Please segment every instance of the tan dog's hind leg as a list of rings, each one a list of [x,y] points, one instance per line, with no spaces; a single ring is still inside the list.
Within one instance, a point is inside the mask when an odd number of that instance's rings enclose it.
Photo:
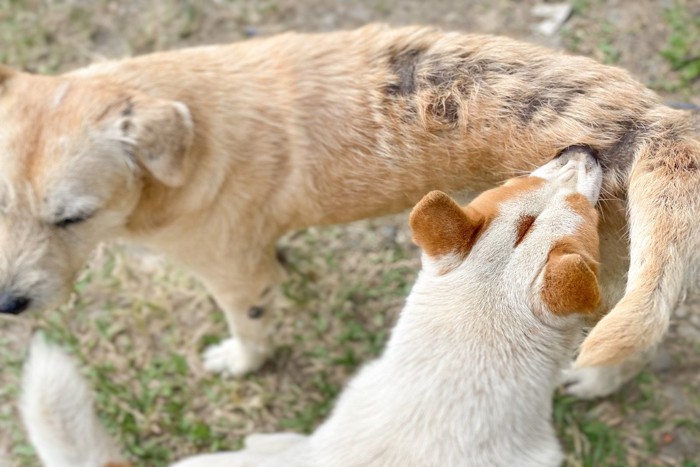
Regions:
[[[635,353],[621,363],[613,365],[566,369],[562,373],[562,383],[566,393],[582,399],[590,399],[607,396],[615,392],[627,382],[636,376],[649,362],[656,351],[655,347],[648,350]]]
[[[619,363],[633,355],[635,359],[659,343],[668,327],[671,313],[682,293],[685,280],[692,262],[697,259],[700,246],[700,148],[700,141],[668,138],[662,144],[648,143],[640,152],[633,170],[628,193],[630,232],[630,268],[625,295],[608,315],[600,321],[584,341],[576,364],[580,367],[601,366]]]
[[[599,223],[600,256],[603,260],[600,265],[599,278],[602,302],[600,308],[601,315],[609,312],[621,298],[625,289],[626,273],[629,267],[628,238],[625,203],[618,199],[612,199],[600,203],[600,217],[604,222]],[[634,377],[646,364],[653,352],[647,352],[635,355],[618,365],[614,365],[584,368],[570,368],[563,371],[562,380],[566,392],[579,398],[587,399],[606,396],[614,392],[630,379]]]
[[[203,278],[205,283],[224,313],[232,337],[207,349],[204,355],[204,367],[210,371],[239,376],[259,368],[269,356],[272,351],[272,345],[270,337],[271,323],[270,303],[274,287],[282,280],[283,271],[272,252],[256,260],[254,265],[249,261],[243,261],[244,253],[238,258],[229,258],[228,262],[220,267],[210,269]]]

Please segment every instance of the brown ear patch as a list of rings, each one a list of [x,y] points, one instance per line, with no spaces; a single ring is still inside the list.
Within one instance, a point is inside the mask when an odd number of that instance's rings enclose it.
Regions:
[[[413,240],[427,254],[432,257],[440,257],[451,253],[455,253],[462,257],[467,255],[477,240],[481,225],[480,216],[468,208],[464,210],[451,198],[443,192],[434,191],[427,194],[415,207],[411,213],[409,223],[413,232]]]
[[[541,296],[548,309],[554,314],[563,316],[575,313],[591,314],[596,311],[600,302],[600,292],[597,277],[597,263],[587,260],[579,253],[567,253],[564,247],[555,247],[550,253],[545,268]]]

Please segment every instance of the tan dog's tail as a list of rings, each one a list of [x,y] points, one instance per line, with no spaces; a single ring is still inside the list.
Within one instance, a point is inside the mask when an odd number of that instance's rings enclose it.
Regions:
[[[700,248],[700,141],[669,137],[659,139],[664,142],[649,142],[641,149],[631,174],[628,196],[630,231],[630,266],[626,293],[609,314],[600,321],[584,341],[577,362],[577,366],[595,366],[619,363],[628,356],[651,348],[660,342],[669,325],[671,313],[681,296],[693,262],[697,261]]]
[[[116,445],[99,421],[95,413],[93,395],[86,382],[80,374],[75,362],[57,346],[47,343],[39,333],[33,339],[28,360],[24,365],[20,409],[30,439],[43,463],[48,467],[125,467],[129,465],[123,459]]]

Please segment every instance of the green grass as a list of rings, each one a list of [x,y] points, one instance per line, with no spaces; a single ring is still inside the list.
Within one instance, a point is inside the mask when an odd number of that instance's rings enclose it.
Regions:
[[[419,267],[418,251],[411,244],[405,216],[339,227],[315,228],[286,238],[283,242],[289,261],[289,278],[283,285],[275,319],[275,358],[257,373],[238,380],[209,375],[201,368],[200,351],[227,336],[225,321],[199,283],[180,270],[141,253],[118,247],[102,248],[76,284],[76,298],[60,310],[32,319],[0,321],[0,465],[6,449],[11,466],[37,466],[37,460],[25,437],[17,414],[18,379],[26,345],[34,328],[38,328],[77,356],[97,396],[97,407],[103,421],[138,466],[160,466],[189,454],[240,448],[247,433],[287,430],[309,433],[327,416],[344,384],[361,365],[380,354]],[[196,44],[237,40],[250,23],[273,28],[290,24],[291,6],[281,2],[165,0],[158,2],[0,0],[0,62],[43,73],[69,69],[102,58]],[[660,379],[647,372],[612,398],[584,403],[559,394],[555,400],[554,420],[570,466],[656,465],[669,453],[660,441],[664,433],[685,434],[700,447],[700,403],[692,369],[680,366],[686,362],[697,362],[699,346],[689,355],[678,345],[679,370]],[[698,23],[679,1],[665,17],[669,41],[659,46],[685,92],[696,88]],[[580,28],[566,30],[565,44],[612,64],[621,59],[615,30],[603,20],[596,22],[602,34],[591,34]],[[595,18],[607,1],[577,0],[573,19]],[[682,388],[689,401],[685,411],[668,412],[674,400],[664,393],[666,387]],[[395,9],[388,0],[377,0],[370,9],[383,20]],[[682,452],[671,457],[680,466],[698,465],[691,455]],[[325,29],[314,15],[307,15],[307,29]],[[486,14],[492,6],[478,3],[475,10]],[[411,16],[406,22],[422,22],[423,17]],[[473,7],[462,2],[459,11]],[[530,8],[525,3],[511,8]]]
[[[695,14],[690,11],[681,2],[676,2],[672,8],[666,10],[664,18],[670,29],[667,46],[662,52],[663,56],[667,59],[671,66],[678,74],[677,87],[684,87],[697,80],[700,76],[700,15],[696,9]]]
[[[601,33],[597,45],[598,50],[601,52],[603,64],[615,65],[620,59],[620,53],[618,49],[615,45],[616,32],[614,27],[609,21],[604,21],[601,27]]]
[[[599,420],[590,411],[595,407],[595,403],[579,400],[570,396],[559,396],[555,397],[554,410],[554,420],[564,447],[567,452],[576,454],[575,458],[585,467],[596,467],[602,465],[625,465],[625,451],[618,430]]]

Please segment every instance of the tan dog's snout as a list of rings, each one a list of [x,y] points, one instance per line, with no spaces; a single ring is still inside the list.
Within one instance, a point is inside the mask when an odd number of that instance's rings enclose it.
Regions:
[[[14,314],[12,315],[20,314],[28,308],[32,299],[24,295],[18,295],[11,292],[0,292],[0,313],[5,314]]]
[[[0,225],[0,313],[16,315],[26,311],[43,309],[57,304],[65,300],[72,289],[75,266],[65,253],[65,245],[48,241],[51,234],[48,228],[28,218],[20,218],[16,216],[7,216]]]
[[[154,98],[148,95],[107,85],[84,83],[78,86],[78,80],[60,77],[42,77],[20,74],[10,80],[14,91],[2,94],[0,112],[8,122],[0,138],[3,154],[0,189],[0,313],[14,314],[51,308],[65,301],[73,289],[73,281],[97,244],[124,232],[125,226],[141,201],[144,185],[151,187],[149,194],[163,187],[173,188],[183,185],[191,170],[190,150],[194,136],[194,123],[188,107],[178,101]],[[8,118],[18,101],[26,112],[19,118]],[[154,216],[150,214],[134,221],[153,226]],[[151,196],[146,202],[160,202],[159,196]]]

